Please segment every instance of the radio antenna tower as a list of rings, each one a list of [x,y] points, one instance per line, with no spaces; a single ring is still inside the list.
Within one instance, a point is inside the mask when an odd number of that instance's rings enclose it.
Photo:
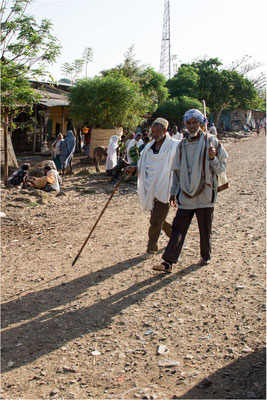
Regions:
[[[166,78],[170,79],[171,77],[171,62],[170,41],[170,2],[169,0],[165,0],[164,7],[164,17],[163,22],[162,41],[161,48],[160,69],[160,73],[162,73]]]

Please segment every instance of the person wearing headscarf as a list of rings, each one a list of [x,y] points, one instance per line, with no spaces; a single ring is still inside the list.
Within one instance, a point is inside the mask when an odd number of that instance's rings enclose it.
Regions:
[[[139,154],[138,151],[139,147],[143,144],[143,140],[140,138],[142,137],[141,133],[137,133],[134,138],[130,141],[127,147],[127,160],[129,164],[137,165],[137,162]],[[133,150],[131,150],[134,146],[136,150],[136,152],[133,152]],[[131,151],[132,155],[131,157],[130,153]],[[133,156],[133,153],[135,153],[135,156]]]
[[[217,131],[216,127],[214,123],[212,123],[210,129],[209,128],[209,133],[212,135],[217,136]]]
[[[170,204],[175,207],[178,203],[178,210],[173,221],[171,236],[162,258],[163,262],[159,265],[153,267],[154,270],[167,272],[172,272],[172,264],[177,263],[189,226],[195,213],[196,214],[200,235],[200,253],[201,257],[198,263],[199,266],[207,265],[210,261],[211,257],[211,234],[214,206],[217,198],[218,188],[218,175],[225,173],[226,167],[226,160],[228,156],[226,151],[215,136],[201,130],[200,126],[206,124],[206,118],[198,109],[191,109],[186,112],[184,116],[184,122],[189,134],[179,143],[171,168],[173,172],[173,181],[170,193]]]
[[[57,136],[56,140],[52,143],[52,157],[55,164],[56,168],[59,172],[61,171],[62,167],[60,159],[60,145],[62,140],[63,142],[63,136],[60,132]]]
[[[117,152],[119,137],[116,135],[110,137],[109,146],[108,144],[107,152],[106,167],[107,175],[112,175],[113,168],[114,169],[117,165]]]
[[[71,175],[72,173],[72,165],[71,163],[75,149],[76,144],[76,140],[75,138],[72,130],[68,130],[70,131],[67,131],[66,138],[62,141],[61,141],[59,146],[60,156],[60,161],[63,168],[62,171],[63,175],[66,169],[69,165],[70,173]]]
[[[165,221],[169,210],[169,204],[170,190],[172,178],[171,166],[174,158],[178,141],[173,139],[167,132],[168,122],[165,118],[158,118],[153,122],[151,134],[152,141],[146,144],[142,151],[138,162],[137,167],[131,166],[126,169],[130,173],[135,173],[137,168],[138,175],[137,188],[139,197],[142,205],[143,211],[150,211],[150,224],[148,234],[148,240],[146,252],[141,258],[148,259],[154,257],[158,250],[158,238],[162,229],[170,238],[171,229],[171,225]]]

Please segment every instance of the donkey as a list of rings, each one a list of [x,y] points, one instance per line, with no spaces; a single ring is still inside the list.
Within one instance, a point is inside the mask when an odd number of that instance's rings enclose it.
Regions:
[[[93,152],[93,159],[96,170],[96,172],[100,172],[99,165],[100,162],[105,160],[107,156],[107,147],[101,146],[99,146],[95,148]]]

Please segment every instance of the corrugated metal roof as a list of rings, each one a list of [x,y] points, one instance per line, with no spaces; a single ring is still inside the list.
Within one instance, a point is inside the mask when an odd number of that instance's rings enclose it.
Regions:
[[[34,89],[34,91],[40,95],[40,99],[37,102],[48,107],[61,106],[67,106],[69,105],[69,101],[67,96],[59,93],[52,93],[44,90]]]
[[[48,99],[42,98],[39,102],[40,104],[45,105],[49,107],[60,106],[67,106],[69,105],[69,101],[65,99]]]

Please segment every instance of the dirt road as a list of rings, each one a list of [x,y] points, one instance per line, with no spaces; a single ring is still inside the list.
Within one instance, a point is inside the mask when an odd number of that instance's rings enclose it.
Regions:
[[[71,264],[112,190],[103,173],[96,175],[91,167],[87,170],[77,163],[74,176],[65,178],[61,197],[48,193],[7,190],[2,187],[2,210],[8,215],[2,221],[2,399],[46,399],[51,398],[74,399],[107,399],[240,398],[265,398],[265,165],[265,136],[253,137],[223,142],[229,154],[228,173],[230,188],[220,194],[215,211],[213,231],[213,258],[211,264],[201,268],[196,266],[199,256],[199,236],[196,220],[191,225],[180,260],[170,276],[152,271],[155,260],[144,261],[140,258],[146,247],[149,214],[142,212],[134,183],[123,183],[108,208],[75,267]],[[160,238],[160,250],[157,261],[168,241],[163,233]],[[172,221],[176,210],[171,210],[167,220]]]

